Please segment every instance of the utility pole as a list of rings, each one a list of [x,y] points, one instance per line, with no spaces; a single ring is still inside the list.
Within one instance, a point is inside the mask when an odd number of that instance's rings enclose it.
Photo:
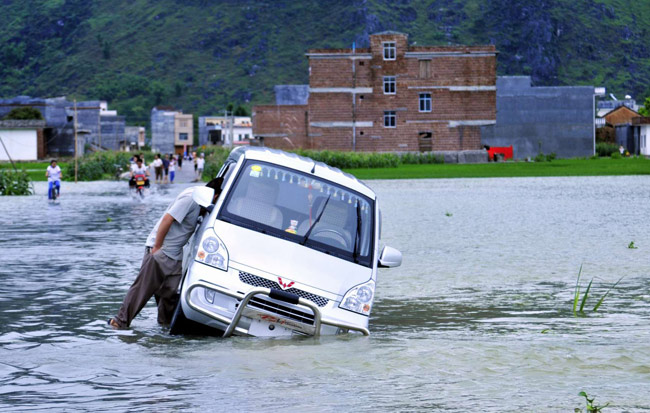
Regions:
[[[229,149],[232,149],[234,145],[234,112],[231,111],[230,114],[230,138]]]
[[[352,96],[352,148],[353,152],[356,152],[356,91],[355,93],[356,87],[356,60],[353,56],[352,63],[353,81],[352,90],[353,88]],[[356,42],[353,42],[352,52],[354,56],[356,53]]]
[[[231,150],[233,146],[233,125],[234,121],[232,115],[233,117],[233,111],[224,110],[225,120],[224,136],[225,140],[225,146]]]
[[[75,183],[77,183],[78,175],[78,163],[77,156],[78,158],[77,151],[78,153],[77,131],[78,126],[77,123],[77,108],[76,97],[74,100],[74,141],[75,149],[74,153],[75,159]]]
[[[98,144],[99,148],[97,149],[101,149],[101,140],[102,142],[101,135],[101,103],[99,108],[98,115]]]

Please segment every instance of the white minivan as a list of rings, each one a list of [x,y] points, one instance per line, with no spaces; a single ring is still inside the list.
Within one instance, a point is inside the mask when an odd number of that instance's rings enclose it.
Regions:
[[[215,205],[210,205],[213,197],[211,187],[196,187],[194,193],[194,200],[209,211],[186,248],[180,302],[172,322],[171,334],[182,331],[185,325],[197,323],[218,330],[225,337],[232,335],[257,336],[317,335],[356,332],[369,335],[368,322],[373,304],[378,267],[398,267],[403,257],[396,249],[386,246],[380,251],[381,218],[375,192],[351,175],[308,158],[278,150],[256,147],[239,147],[232,152],[218,174],[224,178],[223,190]]]

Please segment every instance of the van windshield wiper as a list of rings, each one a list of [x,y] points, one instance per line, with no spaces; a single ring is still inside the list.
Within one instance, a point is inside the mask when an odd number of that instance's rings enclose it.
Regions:
[[[308,240],[309,236],[314,228],[321,218],[328,203],[330,198],[331,198],[331,193],[326,200],[321,211],[320,212],[318,216],[306,233],[303,239],[300,243],[301,245],[305,245],[306,241]]]
[[[357,225],[354,242],[353,258],[355,263],[358,263],[358,260],[360,245],[361,221],[360,202],[357,201],[356,211],[357,219]]]

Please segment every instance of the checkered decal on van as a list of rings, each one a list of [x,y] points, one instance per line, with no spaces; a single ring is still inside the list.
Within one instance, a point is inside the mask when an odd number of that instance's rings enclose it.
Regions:
[[[239,278],[242,282],[252,286],[268,288],[282,289],[278,283],[255,275],[240,271],[239,274]],[[284,290],[307,300],[311,301],[319,307],[323,307],[327,305],[329,301],[327,298],[320,296],[295,288]]]

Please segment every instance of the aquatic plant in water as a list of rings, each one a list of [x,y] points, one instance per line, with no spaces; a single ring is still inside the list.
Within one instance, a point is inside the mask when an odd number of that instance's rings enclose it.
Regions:
[[[581,316],[585,316],[584,310],[591,288],[593,281],[593,277],[587,287],[582,297],[582,300],[580,300],[580,282],[582,270],[582,266],[581,264],[579,271],[574,292],[573,309],[573,313],[575,317]],[[592,312],[596,312],[602,304],[607,296],[613,288],[617,286],[624,277],[623,275],[617,282],[612,285],[598,301],[594,307],[593,306]],[[580,301],[580,307],[577,306]]]
[[[586,412],[589,413],[595,413],[602,412],[602,410],[610,404],[609,402],[602,406],[595,405],[594,403],[595,397],[594,397],[590,399],[586,393],[586,392],[582,391],[577,395],[585,397],[586,403]],[[577,412],[582,412],[583,410],[579,408],[575,408],[573,412],[579,413]]]

